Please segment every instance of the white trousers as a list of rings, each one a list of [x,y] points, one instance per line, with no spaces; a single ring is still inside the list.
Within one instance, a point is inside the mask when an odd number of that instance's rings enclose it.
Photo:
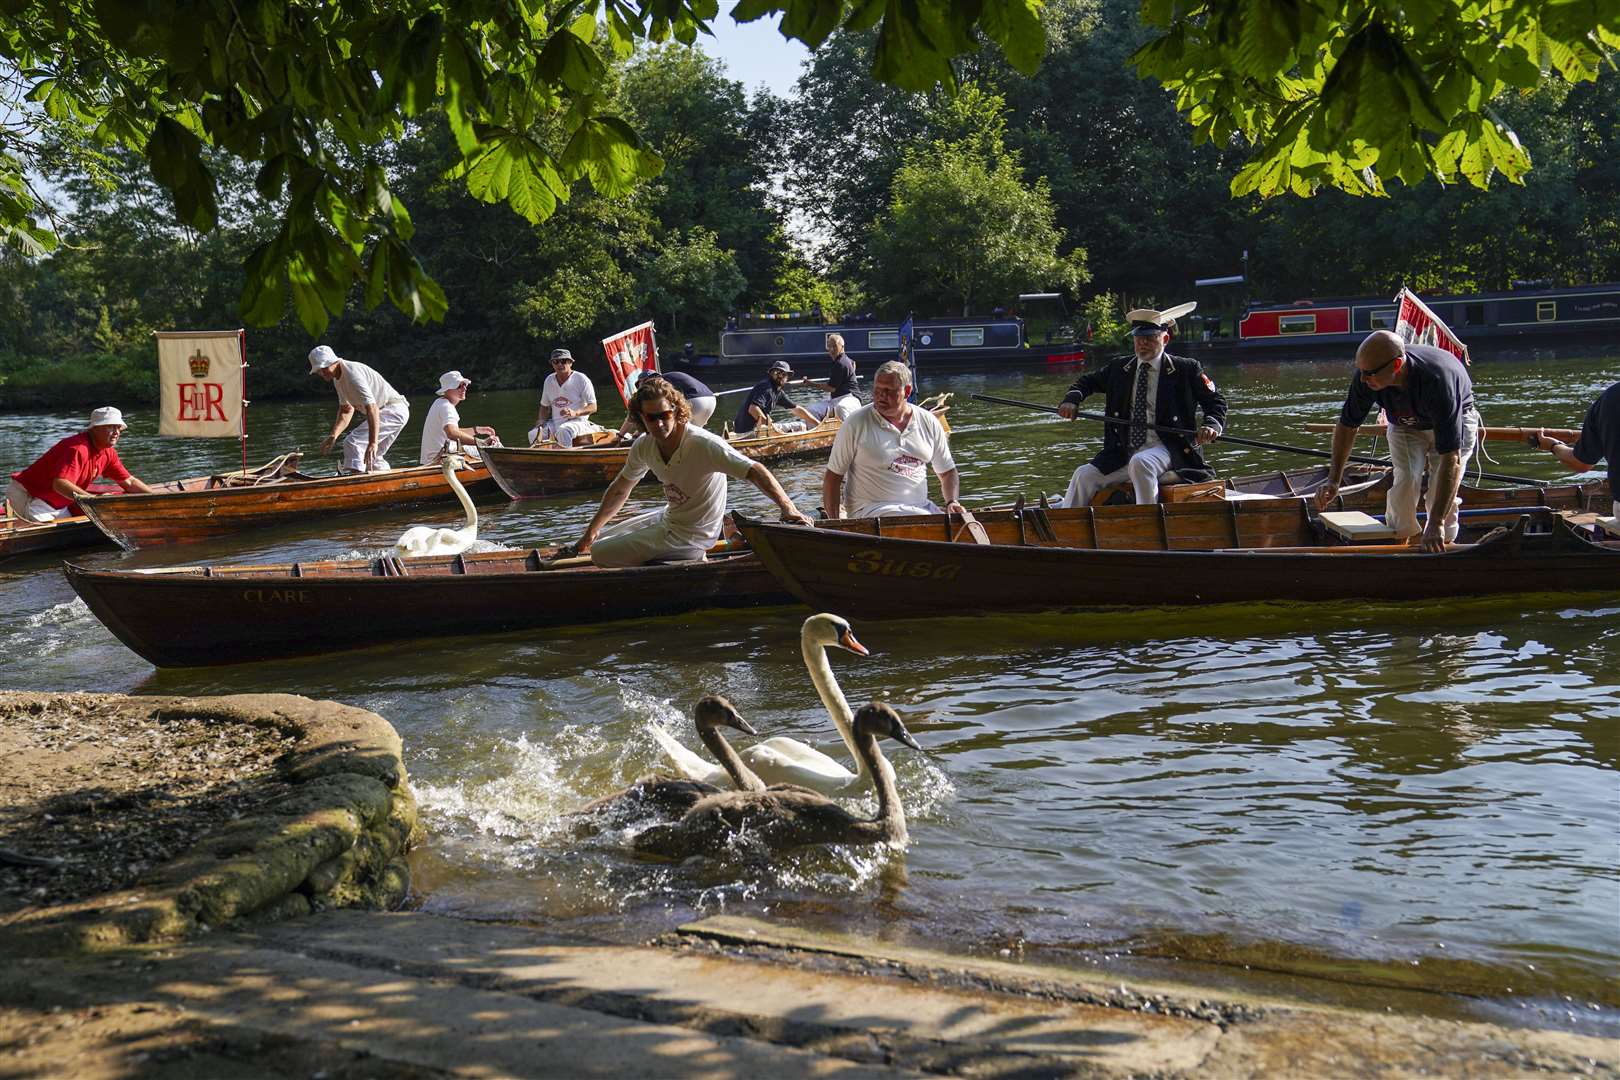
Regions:
[[[15,480],[11,480],[7,488],[6,499],[12,514],[16,517],[35,522],[47,522],[72,515],[73,509],[71,503],[68,507],[57,509],[42,499],[33,498],[24,486]]]
[[[808,406],[807,410],[819,420],[825,420],[831,412],[841,420],[847,420],[849,416],[861,406],[860,398],[855,394],[851,393],[834,398],[825,399]]]
[[[1129,479],[1133,486],[1137,504],[1148,504],[1158,502],[1160,476],[1170,468],[1170,452],[1163,444],[1141,449],[1120,468],[1106,474],[1091,464],[1085,464],[1076,469],[1065,494],[1057,504],[1061,509],[1087,506],[1098,492],[1109,485]]]
[[[692,413],[690,423],[698,427],[704,427],[714,414],[717,404],[717,399],[713,396],[688,398]]]
[[[549,420],[528,432],[529,442],[532,446],[544,435],[552,439],[559,445],[565,447],[573,447],[575,438],[602,430],[588,417],[575,417],[563,420]]]
[[[713,543],[680,537],[667,528],[662,510],[654,513],[649,520],[647,515],[629,519],[600,537],[592,545],[590,555],[594,565],[606,568],[620,568],[641,566],[656,561],[700,561],[706,558],[707,549]]]
[[[1425,471],[1431,479],[1425,500],[1426,510],[1431,517],[1436,511],[1436,492],[1433,481],[1438,471],[1439,456],[1435,451],[1434,431],[1405,428],[1391,424],[1386,427],[1394,480],[1387,494],[1385,521],[1401,539],[1423,532],[1416,515]],[[1475,447],[1480,421],[1477,411],[1471,410],[1464,419],[1462,444],[1460,448],[1459,479],[1464,478]],[[1458,536],[1461,498],[1454,498],[1451,505],[1444,508],[1443,538],[1449,544]]]
[[[369,471],[388,471],[391,467],[386,460],[386,455],[409,420],[409,405],[399,404],[385,406],[379,410],[379,429],[377,435],[377,456],[374,470],[367,470],[365,460],[369,437],[369,426],[363,416],[342,442],[340,471],[347,473],[361,473]]]

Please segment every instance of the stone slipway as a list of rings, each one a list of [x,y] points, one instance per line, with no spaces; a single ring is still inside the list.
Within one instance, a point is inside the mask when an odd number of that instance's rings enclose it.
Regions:
[[[280,693],[199,698],[2,692],[0,696],[0,723],[19,725],[45,717],[94,737],[98,723],[135,723],[158,729],[169,719],[232,728],[270,729],[290,744],[274,763],[273,793],[244,812],[225,815],[189,851],[141,876],[133,887],[69,903],[24,908],[0,918],[5,950],[14,953],[61,953],[181,939],[197,932],[245,920],[268,920],[342,906],[393,908],[408,894],[409,876],[403,856],[417,830],[417,809],[407,782],[400,737],[386,720],[364,709]],[[193,810],[212,824],[206,800]],[[96,777],[81,782],[94,790]]]
[[[125,1076],[324,1075],[329,1079],[378,1076],[857,1077],[888,1075],[1151,1077],[1346,1076],[1620,1076],[1620,1049],[1612,1039],[1314,1005],[1171,986],[1106,983],[1070,971],[958,957],[733,919],[706,920],[649,947],[553,938],[523,927],[471,923],[427,915],[331,911],[308,918],[193,939],[176,945],[60,960],[21,959],[0,987],[0,1075]]]

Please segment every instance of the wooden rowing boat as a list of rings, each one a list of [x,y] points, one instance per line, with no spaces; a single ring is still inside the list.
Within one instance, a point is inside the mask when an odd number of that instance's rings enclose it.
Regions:
[[[793,602],[752,553],[743,548],[705,561],[608,570],[586,564],[547,569],[556,549],[399,558],[266,565],[198,566],[129,571],[95,569],[70,563],[63,568],[67,579],[97,617],[128,647],[157,666],[206,666],[315,654],[428,635],[494,633],[674,614],[705,608],[737,608]]]
[[[86,512],[103,533],[127,549],[193,542],[284,522],[433,501],[454,501],[454,495],[439,465],[425,465],[374,473],[318,477],[287,470],[277,475],[238,477],[235,473],[169,485],[154,494],[118,494],[97,498],[84,505]],[[486,467],[472,462],[455,474],[472,497],[494,492],[494,484]]]
[[[19,555],[104,545],[110,543],[107,535],[85,514],[76,515],[43,523],[27,521],[9,515],[0,520],[0,560]],[[242,483],[244,477],[254,481],[295,473],[300,455],[293,453],[280,456],[255,469],[216,476],[193,477],[157,485],[161,491],[201,490],[210,484]],[[88,489],[99,497],[120,493],[123,488],[109,483],[92,483]]]
[[[568,492],[605,489],[618,474],[628,455],[629,443],[615,442],[612,433],[603,432],[595,445],[563,447],[551,444],[528,448],[492,447],[480,449],[494,482],[512,499],[549,496]],[[810,456],[828,452],[842,424],[835,416],[809,430],[784,434],[757,432],[747,436],[727,435],[728,443],[746,457],[765,462]],[[931,408],[949,430],[946,403]]]
[[[1558,511],[1501,510],[1489,534],[1436,555],[1403,545],[1357,547],[1334,543],[1305,499],[1049,510],[1023,507],[977,515],[991,543],[975,543],[959,517],[941,515],[827,523],[815,529],[769,524],[734,514],[741,532],[777,579],[802,601],[816,608],[867,619],[1007,611],[1035,611],[1114,606],[1168,606],[1239,602],[1384,599],[1402,600],[1510,593],[1620,590],[1620,543],[1593,542]]]

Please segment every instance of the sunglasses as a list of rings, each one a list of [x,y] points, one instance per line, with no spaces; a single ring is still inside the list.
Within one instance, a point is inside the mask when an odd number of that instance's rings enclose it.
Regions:
[[[1359,376],[1363,379],[1377,375],[1389,367],[1397,360],[1402,359],[1403,354],[1396,354],[1384,363],[1374,368],[1368,369],[1361,368],[1359,365],[1352,364]]]
[[[643,410],[641,415],[644,421],[654,421],[663,422],[672,420],[675,415],[674,410],[654,411],[647,411]]]

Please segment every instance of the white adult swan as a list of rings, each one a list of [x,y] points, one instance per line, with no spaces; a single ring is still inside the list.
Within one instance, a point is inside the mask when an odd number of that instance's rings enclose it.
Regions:
[[[722,853],[733,838],[742,834],[773,849],[826,844],[886,844],[903,847],[908,841],[906,820],[892,769],[878,747],[878,737],[887,737],[921,750],[896,712],[885,704],[874,702],[863,707],[854,719],[853,732],[857,755],[865,770],[875,774],[878,806],[872,818],[857,817],[827,797],[794,785],[765,788],[732,753],[728,765],[746,790],[724,791],[701,798],[674,823],[653,826],[637,834],[631,843],[638,853],[677,859]],[[717,754],[731,749],[715,732]]]
[[[787,737],[775,737],[750,746],[739,753],[744,761],[767,784],[796,784],[826,795],[848,796],[864,794],[871,777],[856,748],[851,710],[826,657],[827,647],[836,646],[863,656],[869,651],[856,640],[848,622],[835,615],[824,613],[807,618],[801,630],[801,653],[817,693],[858,766],[854,772],[826,754],[798,740]],[[718,786],[728,785],[727,773],[680,744],[656,723],[649,727],[681,775]]]
[[[466,523],[462,528],[454,529],[423,525],[414,526],[406,530],[394,546],[394,555],[398,558],[453,554],[465,551],[477,541],[477,514],[474,506],[455,472],[465,464],[459,455],[445,454],[443,464],[443,471],[448,484],[460,502],[466,515]]]

